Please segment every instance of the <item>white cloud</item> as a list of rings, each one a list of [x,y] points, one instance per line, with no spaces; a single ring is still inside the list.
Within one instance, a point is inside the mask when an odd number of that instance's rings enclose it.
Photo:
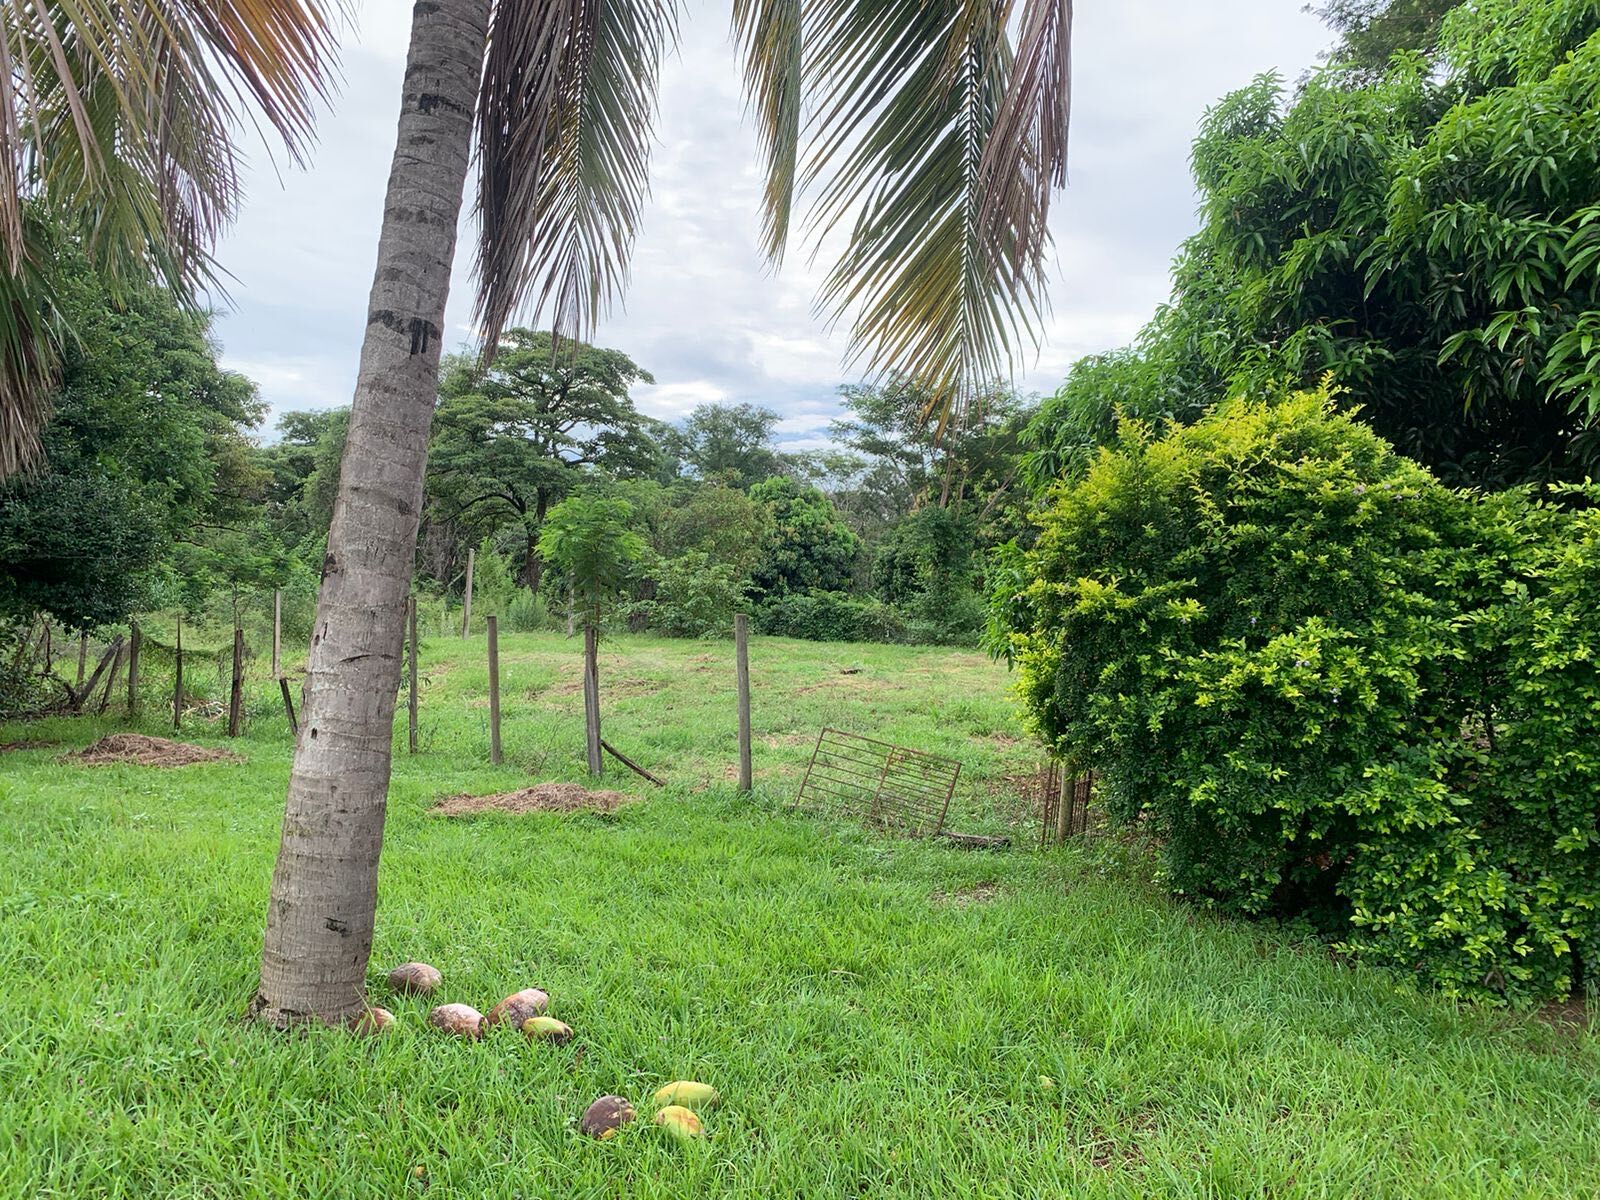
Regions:
[[[781,271],[770,271],[760,253],[759,181],[754,134],[743,122],[737,66],[727,40],[728,0],[702,0],[691,6],[679,53],[664,65],[659,144],[626,304],[601,325],[596,340],[623,349],[657,376],[658,386],[637,390],[643,411],[674,419],[707,400],[756,402],[779,410],[790,439],[820,430],[834,411],[848,331],[830,328],[812,309],[829,257],[809,262],[805,244],[793,245]],[[1187,150],[1206,106],[1266,69],[1295,76],[1313,61],[1328,35],[1294,0],[1123,0],[1077,7],[1072,183],[1058,202],[1052,224],[1058,242],[1051,287],[1052,309],[1038,358],[1017,380],[1025,390],[1052,391],[1075,358],[1127,342],[1167,294],[1170,258],[1195,224]],[[411,6],[401,0],[367,0],[358,39],[348,41],[343,94],[321,125],[321,143],[309,172],[284,171],[281,184],[261,155],[246,180],[248,204],[219,257],[235,276],[234,311],[218,322],[227,364],[254,377],[275,412],[347,403],[353,384],[393,137]],[[463,252],[446,324],[463,342],[469,335],[468,253]]]

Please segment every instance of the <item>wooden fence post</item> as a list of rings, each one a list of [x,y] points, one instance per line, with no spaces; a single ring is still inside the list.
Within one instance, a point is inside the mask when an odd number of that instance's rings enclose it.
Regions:
[[[489,684],[490,760],[492,764],[500,764],[502,760],[500,721],[500,692],[497,617],[493,613],[486,616]]]
[[[173,726],[175,730],[181,728],[181,722],[183,703],[183,661],[181,616],[177,619],[175,645],[175,676],[173,698]]]
[[[462,637],[467,638],[470,632],[471,613],[475,564],[475,552],[474,548],[469,548],[465,582]]]
[[[593,623],[585,623],[585,654],[583,676],[583,689],[586,724],[588,770],[592,776],[598,777],[603,774],[598,686],[597,631]]]
[[[1067,840],[1070,829],[1072,805],[1074,794],[1074,784],[1071,774],[1062,763],[1060,774],[1056,827],[1057,842],[1063,843]]]
[[[736,684],[737,688],[739,750],[739,791],[749,793],[752,789],[752,767],[749,666],[748,659],[748,615],[740,613],[735,615]]]
[[[409,722],[408,737],[409,753],[416,754],[418,747],[418,625],[416,596],[408,597],[407,614],[409,652],[408,675],[408,716]]]
[[[142,641],[142,631],[135,621],[131,625],[128,651],[127,704],[127,713],[130,718],[134,717],[138,710],[139,658]]]
[[[228,725],[228,737],[237,737],[241,733],[243,705],[243,681],[244,637],[242,628],[236,627],[234,634],[232,679],[230,693]]]
[[[281,677],[281,589],[274,589],[273,600],[273,618],[271,656],[271,669],[273,677]]]

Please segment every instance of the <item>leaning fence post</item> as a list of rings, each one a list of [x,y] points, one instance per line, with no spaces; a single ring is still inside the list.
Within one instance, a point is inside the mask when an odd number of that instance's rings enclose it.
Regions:
[[[739,750],[739,790],[746,793],[752,791],[752,768],[749,667],[748,660],[748,615],[741,613],[735,615],[735,639]]]
[[[409,722],[408,737],[409,753],[416,754],[418,746],[418,625],[416,596],[410,596],[407,605],[407,616],[409,651],[408,678],[408,716]]]
[[[462,637],[469,637],[470,628],[475,562],[475,549],[469,548],[465,580]]]
[[[490,720],[490,760],[492,764],[502,763],[500,721],[500,690],[497,630],[497,618],[493,613],[486,617],[488,657]]]
[[[127,668],[128,672],[127,683],[127,712],[130,719],[136,715],[138,707],[139,657],[142,641],[142,632],[137,622],[132,622],[130,632]]]
[[[106,712],[110,697],[115,687],[118,675],[121,667],[125,646],[122,638],[118,636],[115,641],[113,649],[110,670],[106,678],[105,689],[101,696],[97,709],[97,714],[102,714]]]
[[[242,628],[236,627],[234,633],[232,680],[231,684],[228,725],[228,737],[238,737],[241,731],[243,703],[243,676],[244,636]]]
[[[289,684],[286,677],[279,675],[276,681],[279,683],[281,695],[292,737],[298,738],[298,723],[292,700]]]

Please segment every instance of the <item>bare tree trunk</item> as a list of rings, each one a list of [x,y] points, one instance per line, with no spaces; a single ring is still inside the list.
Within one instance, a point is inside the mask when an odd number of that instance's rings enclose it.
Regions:
[[[435,400],[441,335],[491,0],[421,0],[415,5],[398,131],[360,365],[325,560],[279,856],[272,882],[256,1016],[279,1027],[306,1021],[340,1022],[363,1009],[365,973],[371,948],[406,604],[415,557],[428,437]]]

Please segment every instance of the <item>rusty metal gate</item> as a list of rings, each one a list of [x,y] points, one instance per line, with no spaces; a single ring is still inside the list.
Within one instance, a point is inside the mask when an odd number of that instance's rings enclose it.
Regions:
[[[872,827],[916,837],[934,836],[942,830],[961,768],[961,762],[826,727],[820,733],[794,806],[830,814],[853,817]]]

